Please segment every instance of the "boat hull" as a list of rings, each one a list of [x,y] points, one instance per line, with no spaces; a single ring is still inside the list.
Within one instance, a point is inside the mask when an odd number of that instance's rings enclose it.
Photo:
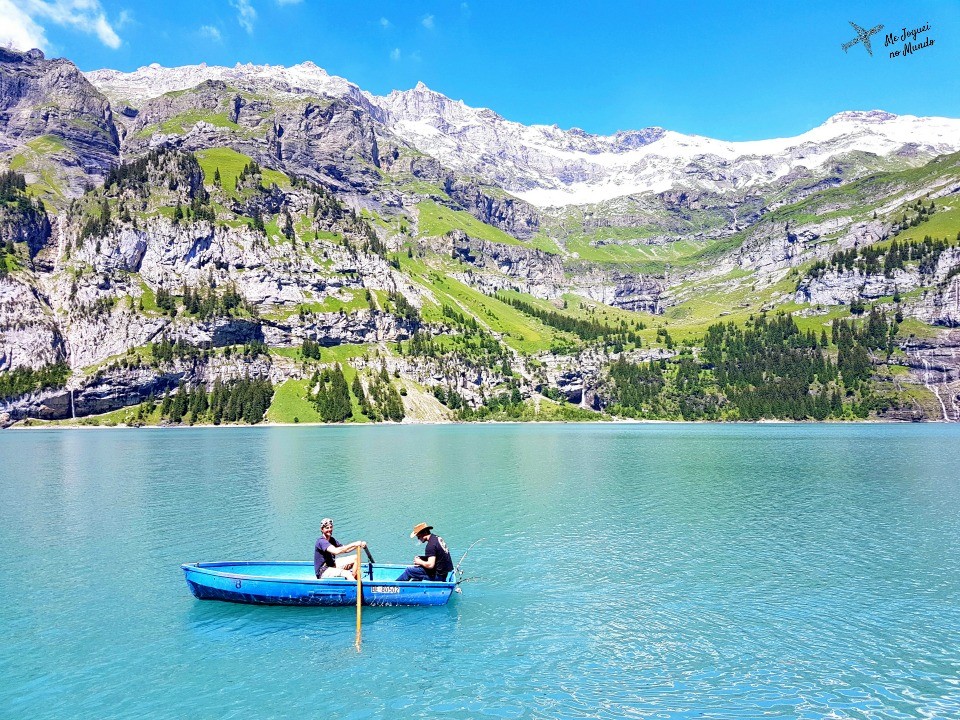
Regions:
[[[350,606],[356,604],[357,582],[340,579],[316,580],[312,562],[215,562],[211,563],[188,563],[182,565],[188,587],[196,598],[251,604],[315,606]],[[446,604],[456,586],[452,573],[443,581],[396,581],[406,566],[373,564],[372,572],[369,564],[362,564],[362,604],[370,606],[434,606]]]

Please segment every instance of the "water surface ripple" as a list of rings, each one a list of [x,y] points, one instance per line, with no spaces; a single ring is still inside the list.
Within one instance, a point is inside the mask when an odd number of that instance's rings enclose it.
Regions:
[[[944,426],[489,425],[482,426],[0,432],[0,632],[0,718],[198,717],[473,718],[959,718],[960,703],[960,428]],[[472,540],[483,537],[465,562],[471,581],[447,607],[428,609],[365,609],[363,653],[353,651],[354,614],[350,608],[271,608],[196,601],[188,592],[178,565],[183,561],[233,559],[308,559],[321,516],[334,516],[341,541],[364,537],[379,560],[408,562],[418,546],[406,536],[414,521],[431,521],[458,557]]]

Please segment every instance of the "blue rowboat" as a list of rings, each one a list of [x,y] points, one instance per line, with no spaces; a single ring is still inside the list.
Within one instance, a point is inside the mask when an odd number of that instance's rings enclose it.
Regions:
[[[322,606],[351,606],[356,604],[357,585],[355,581],[340,579],[315,579],[313,562],[287,561],[266,562],[245,561],[237,562],[186,563],[182,565],[187,583],[193,595],[199,599],[212,599],[251,604]],[[397,581],[406,565],[373,564],[372,575],[369,563],[363,563],[362,567],[362,604],[373,606],[433,606],[446,604],[457,585],[454,572],[449,573],[445,581]]]

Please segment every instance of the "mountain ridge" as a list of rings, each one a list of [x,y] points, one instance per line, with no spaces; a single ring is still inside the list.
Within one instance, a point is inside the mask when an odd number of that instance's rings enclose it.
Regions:
[[[389,418],[465,419],[637,417],[678,419],[837,418],[959,419],[960,282],[960,152],[929,157],[940,145],[952,148],[952,125],[877,111],[839,113],[803,137],[737,146],[657,129],[599,137],[577,130],[520,125],[433,92],[423,85],[379,99],[313,65],[191,69],[172,80],[167,69],[149,66],[134,84],[121,72],[98,76],[103,92],[68,61],[3,50],[0,63],[0,426],[26,418],[59,418],[115,411],[128,423],[184,422],[186,403],[197,404],[189,422],[217,421],[202,410],[204,392],[263,393],[268,379],[278,394],[265,417],[289,421],[321,417],[359,422]],[[514,193],[575,191],[578,182],[615,195],[593,204],[537,208]],[[748,338],[761,367],[747,378],[737,368],[754,362],[737,337]],[[339,371],[350,388],[331,405],[327,394]],[[668,189],[615,193],[651,177]],[[676,153],[664,159],[652,152],[672,142]],[[888,156],[853,148],[873,142]],[[243,414],[256,421],[264,412],[259,404]]]
[[[540,208],[597,203],[633,194],[655,193],[678,189],[729,192],[769,185],[800,170],[822,176],[824,165],[855,152],[868,152],[882,159],[897,154],[914,164],[960,149],[960,119],[898,115],[879,110],[838,112],[813,129],[792,137],[745,141],[726,141],[651,127],[598,136],[575,128],[564,130],[555,125],[526,125],[508,120],[488,108],[474,108],[430,89],[420,81],[412,90],[396,90],[378,97],[308,61],[294,66],[238,64],[231,68],[201,64],[168,69],[155,64],[127,73],[103,69],[85,74],[112,101],[132,94],[142,101],[195,86],[205,80],[230,80],[255,86],[259,83],[295,97],[314,91],[364,105],[397,136],[455,171],[479,177]]]

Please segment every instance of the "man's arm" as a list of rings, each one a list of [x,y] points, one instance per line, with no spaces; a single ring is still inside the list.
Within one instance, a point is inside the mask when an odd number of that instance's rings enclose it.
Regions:
[[[335,556],[347,552],[355,551],[358,548],[365,548],[367,544],[365,541],[357,541],[339,546],[329,546],[329,552]]]
[[[414,559],[414,564],[422,567],[426,569],[430,570],[434,569],[436,562],[436,555],[428,556],[425,560],[420,556],[416,556]]]

